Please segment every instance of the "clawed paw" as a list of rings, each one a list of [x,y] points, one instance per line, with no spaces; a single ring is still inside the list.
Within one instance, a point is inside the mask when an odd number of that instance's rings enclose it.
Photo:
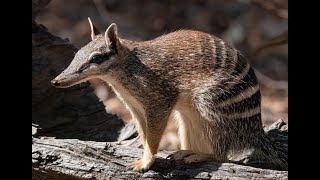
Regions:
[[[153,164],[154,160],[155,159],[145,160],[142,159],[135,161],[129,164],[129,168],[130,168],[134,171],[138,172],[143,173],[149,170],[150,166]]]

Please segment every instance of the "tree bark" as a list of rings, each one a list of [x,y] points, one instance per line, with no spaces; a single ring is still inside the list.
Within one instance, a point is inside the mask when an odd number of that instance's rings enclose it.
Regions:
[[[58,89],[51,86],[50,81],[63,71],[70,63],[78,49],[70,43],[66,39],[62,39],[48,32],[46,28],[42,25],[38,24],[35,20],[37,13],[46,5],[51,1],[49,0],[33,0],[32,3],[32,123],[38,126],[37,134],[41,136],[52,136],[60,138],[75,138],[84,140],[105,141],[115,141],[118,135],[118,132],[124,124],[114,116],[110,114],[106,113],[104,105],[100,103],[88,82],[81,85],[66,89]]]
[[[201,162],[197,163],[187,164],[182,160],[176,160],[168,158],[174,152],[163,151],[159,152],[155,162],[151,169],[145,173],[139,173],[129,170],[125,165],[142,157],[142,150],[136,147],[121,145],[124,143],[110,142],[104,142],[84,141],[73,139],[68,139],[36,138],[33,137],[32,144],[32,178],[35,179],[123,179],[254,179],[288,179],[288,171],[281,171],[258,168],[230,163],[219,163],[212,161]],[[269,136],[279,142],[287,144],[288,133],[287,126],[282,121],[278,121],[270,128],[266,130]]]

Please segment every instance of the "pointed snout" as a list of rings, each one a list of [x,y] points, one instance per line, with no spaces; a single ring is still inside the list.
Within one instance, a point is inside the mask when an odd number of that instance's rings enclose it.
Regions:
[[[81,75],[79,74],[70,74],[62,73],[52,80],[51,81],[51,85],[57,88],[67,88],[80,83],[86,80],[85,78],[81,77]]]
[[[91,75],[92,77],[96,71],[95,72],[93,67],[89,68],[90,67],[87,61],[80,59],[81,61],[73,60],[69,66],[62,72],[52,80],[51,81],[51,85],[57,88],[67,88],[81,83],[86,81],[86,80],[90,79]]]
[[[60,85],[59,81],[54,79],[54,80],[51,81],[51,84],[56,87]]]

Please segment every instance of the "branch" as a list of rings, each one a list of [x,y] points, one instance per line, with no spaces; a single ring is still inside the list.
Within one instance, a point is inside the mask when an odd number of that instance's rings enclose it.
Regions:
[[[288,92],[288,83],[287,81],[283,81],[279,80],[279,81],[271,79],[271,78],[265,75],[256,69],[255,72],[256,75],[258,79],[260,84],[267,87],[272,90],[284,90],[287,96]]]
[[[288,8],[286,7],[288,3],[287,1],[282,1],[282,3],[281,3],[277,1],[267,0],[268,1],[262,0],[254,0],[254,4],[255,3],[264,9],[272,13],[272,14],[284,19],[288,19]]]
[[[251,56],[251,57],[255,56],[259,53],[266,49],[276,46],[283,45],[288,43],[288,30],[284,31],[286,32],[283,32],[275,37],[274,37],[261,45],[257,48],[256,49],[252,55]]]

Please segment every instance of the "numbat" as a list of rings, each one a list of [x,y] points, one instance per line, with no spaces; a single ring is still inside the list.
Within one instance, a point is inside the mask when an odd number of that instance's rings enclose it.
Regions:
[[[113,23],[107,29],[104,34],[100,34],[88,17],[90,25],[92,41],[78,51],[70,65],[51,82],[55,87],[66,88],[94,78],[101,79],[110,85],[118,97],[126,106],[136,121],[138,133],[144,149],[143,158],[130,164],[131,168],[136,171],[147,171],[154,162],[158,146],[171,113],[177,121],[178,129],[181,145],[182,152],[191,152],[199,154],[199,161],[210,157],[221,162],[228,162],[228,153],[253,148],[272,163],[276,169],[287,170],[287,154],[283,148],[272,141],[264,132],[261,119],[261,101],[259,85],[253,69],[238,51],[217,37],[206,33],[190,30],[182,30],[164,35],[152,40],[139,42],[123,39],[118,36],[117,25]],[[193,159],[186,162],[197,161]]]

